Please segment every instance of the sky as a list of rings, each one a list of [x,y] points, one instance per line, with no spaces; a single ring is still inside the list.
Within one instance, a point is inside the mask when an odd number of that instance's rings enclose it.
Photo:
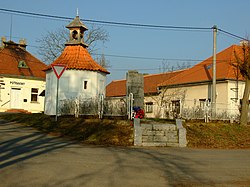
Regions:
[[[212,28],[215,24],[220,29],[245,38],[250,34],[249,10],[250,6],[250,0],[209,0],[205,1],[197,0],[97,0],[25,0],[10,0],[6,1],[2,0],[0,3],[0,8],[5,9],[44,14],[75,18],[78,8],[79,16],[87,27],[92,23],[83,20],[92,20],[153,25]],[[102,24],[103,29],[107,31],[109,35],[109,41],[104,43],[100,42],[97,47],[97,53],[106,55],[106,60],[111,67],[107,69],[111,72],[107,77],[107,83],[119,79],[125,79],[127,70],[137,70],[141,73],[155,74],[163,72],[170,68],[182,65],[194,65],[212,56],[213,48],[213,34],[212,29],[202,30],[158,29],[108,25]],[[12,40],[16,42],[23,38],[27,41],[27,50],[39,59],[41,59],[37,52],[39,44],[37,41],[39,39],[49,31],[54,31],[67,25],[70,21],[40,18],[27,16],[0,11],[0,37],[5,36],[9,40],[12,35]],[[221,51],[226,48],[234,44],[239,44],[240,39],[231,36],[219,31],[217,35],[217,52]]]

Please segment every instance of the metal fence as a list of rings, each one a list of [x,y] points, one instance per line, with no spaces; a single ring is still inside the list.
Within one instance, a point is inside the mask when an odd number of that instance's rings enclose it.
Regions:
[[[105,99],[102,97],[98,98],[80,99],[71,99],[61,100],[59,104],[59,114],[62,115],[74,115],[77,117],[80,115],[98,115],[101,119],[102,117],[103,116],[126,116],[127,114],[126,101],[122,100],[113,101],[108,99]]]
[[[127,103],[126,98],[115,99],[117,100],[107,98],[99,97],[100,98],[82,99],[71,99],[61,100],[59,103],[59,115],[74,115],[77,117],[80,115],[98,115],[100,119],[104,116],[127,116],[129,111]],[[212,114],[211,105],[205,105],[202,107],[199,106],[187,107],[179,104],[180,108],[166,107],[162,107],[161,118],[172,119],[178,118],[187,119],[198,119],[206,121],[212,120],[222,120],[239,121],[240,114],[239,109],[226,109],[230,107],[225,106],[221,102],[217,107],[215,117],[214,115],[212,119]],[[250,122],[250,109],[248,114]]]

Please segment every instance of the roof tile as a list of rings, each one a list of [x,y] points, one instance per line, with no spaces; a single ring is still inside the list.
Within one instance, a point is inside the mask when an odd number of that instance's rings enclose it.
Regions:
[[[212,68],[213,58],[211,55],[211,57],[198,64],[174,77],[158,85],[159,86],[174,85],[190,83],[194,83],[206,81],[211,81],[213,76],[212,72],[213,66]],[[236,63],[235,53],[239,55],[243,55],[241,53],[241,46],[233,45],[220,52],[216,55],[216,79],[218,80],[231,79],[237,79],[236,73],[236,68],[231,64]],[[243,78],[241,75],[238,79],[243,81]]]
[[[66,65],[67,69],[85,70],[94,71],[98,71],[108,74],[110,73],[104,68],[93,60],[93,59],[86,48],[80,45],[67,45],[62,53],[52,64],[59,64]],[[51,69],[51,66],[50,66],[46,69]]]
[[[157,85],[160,83],[164,82],[164,81],[173,77],[182,72],[184,70],[179,70],[181,71],[168,72],[159,74],[145,75],[144,78],[144,93],[147,94],[152,94],[157,92]],[[114,97],[125,96],[126,94],[126,80],[116,80],[107,85],[106,90],[106,96],[109,97]]]
[[[29,53],[29,52],[22,48],[17,45],[11,45],[11,42],[10,45],[6,46],[2,49],[0,51],[0,74],[3,75],[7,75],[24,76],[40,78],[45,78],[45,72],[42,70],[47,67],[46,66],[45,64]],[[18,66],[20,61],[24,61],[28,67],[29,68],[18,68]]]

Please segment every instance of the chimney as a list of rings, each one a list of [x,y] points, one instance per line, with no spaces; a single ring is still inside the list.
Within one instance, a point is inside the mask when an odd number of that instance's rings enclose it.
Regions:
[[[20,39],[19,42],[19,47],[20,47],[25,50],[26,50],[26,45],[27,47],[26,40],[24,39]]]
[[[240,46],[248,46],[249,44],[249,40],[241,40],[240,42]]]
[[[5,44],[3,43],[6,42],[6,37],[2,36],[4,37],[1,37],[1,44],[0,48],[4,48]]]

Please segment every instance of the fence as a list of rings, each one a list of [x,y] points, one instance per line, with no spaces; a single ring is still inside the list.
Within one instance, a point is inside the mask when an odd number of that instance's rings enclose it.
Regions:
[[[208,105],[200,106],[186,107],[182,105],[178,111],[177,113],[173,108],[168,108],[164,110],[164,113],[165,117],[163,118],[168,118],[172,119],[176,118],[189,119],[204,119],[204,121],[208,121],[213,118],[212,117],[212,111],[211,106],[209,103]],[[216,111],[214,116],[213,119],[218,120],[222,120],[239,121],[240,116],[240,112],[238,107],[236,105],[232,107],[228,104],[221,103],[217,103]],[[250,109],[249,107],[248,118],[250,122]]]
[[[101,119],[102,117],[103,116],[127,116],[126,101],[122,100],[113,101],[108,99],[105,99],[102,97],[99,98],[79,99],[69,99],[61,100],[59,103],[59,113],[62,115],[74,115],[77,117],[80,115],[98,115]]]
[[[101,118],[104,116],[127,116],[129,111],[127,103],[126,98],[115,99],[117,100],[107,98],[99,97],[101,98],[81,99],[73,99],[61,100],[59,103],[59,114],[64,115],[74,115],[77,117],[80,115],[97,115]],[[161,111],[161,118],[172,119],[180,118],[185,119],[201,119],[205,121],[209,121],[211,119],[212,113],[211,109],[211,105],[198,106],[188,107],[184,105],[180,104],[180,107],[177,111],[176,108],[168,107],[163,107]],[[212,119],[222,120],[239,121],[240,113],[237,107],[233,109],[227,109],[231,108],[222,103],[218,103],[216,111],[216,116]],[[250,109],[248,114],[250,122]],[[155,116],[159,116],[159,114],[155,114]]]

